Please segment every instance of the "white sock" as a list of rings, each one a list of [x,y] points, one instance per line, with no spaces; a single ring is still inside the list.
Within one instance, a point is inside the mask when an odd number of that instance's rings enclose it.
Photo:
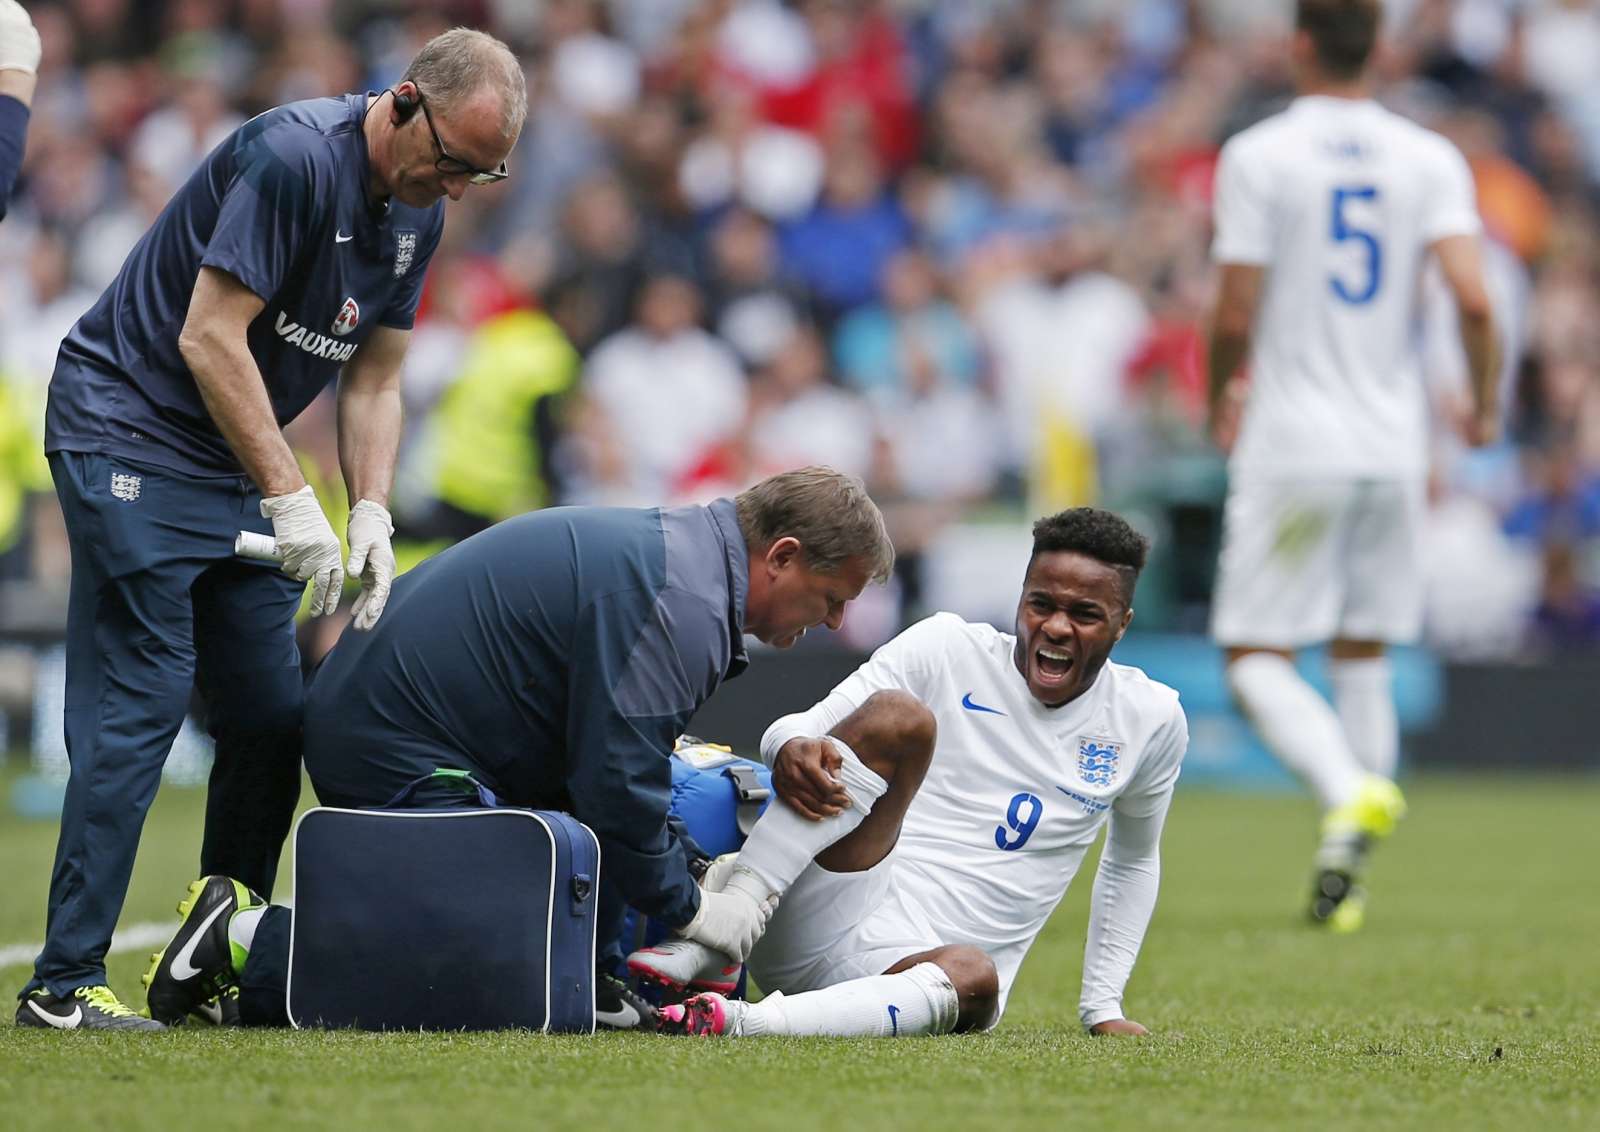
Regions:
[[[817,1035],[851,1037],[882,1037],[948,1033],[955,1026],[959,1009],[958,995],[947,973],[935,963],[923,962],[899,974],[871,976],[839,983],[822,989],[788,996],[776,993],[749,1007],[744,1016],[741,1036],[778,1035]]]
[[[738,855],[738,864],[768,885],[768,892],[752,893],[759,901],[771,893],[784,894],[817,855],[859,827],[874,803],[889,789],[886,780],[868,768],[844,742],[828,737],[843,759],[839,776],[851,800],[851,807],[837,815],[817,821],[805,818],[788,805],[776,800],[763,813]],[[728,886],[738,888],[736,872]]]
[[[1253,652],[1228,665],[1226,675],[1231,690],[1273,754],[1308,782],[1325,810],[1354,799],[1364,772],[1352,753],[1340,722],[1331,705],[1301,676],[1286,658],[1272,653]]]
[[[1399,729],[1392,687],[1392,670],[1388,658],[1379,656],[1371,658],[1330,660],[1328,669],[1338,713],[1351,750],[1366,771],[1393,780],[1396,771],[1399,751]]]
[[[253,944],[253,940],[262,917],[267,909],[266,904],[237,911],[229,918],[228,931],[231,954],[236,973],[242,973],[244,962]]]

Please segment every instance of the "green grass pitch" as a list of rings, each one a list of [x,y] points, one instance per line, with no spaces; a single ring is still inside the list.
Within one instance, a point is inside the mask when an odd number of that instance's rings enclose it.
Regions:
[[[0,1128],[420,1128],[724,1129],[1093,1128],[1433,1128],[1600,1129],[1600,779],[1426,778],[1410,783],[1411,816],[1376,861],[1368,928],[1358,936],[1335,939],[1298,920],[1312,841],[1312,807],[1304,798],[1180,792],[1166,835],[1161,903],[1127,996],[1128,1012],[1156,1031],[1145,1041],[1097,1041],[1081,1035],[1075,1014],[1091,862],[1029,957],[1001,1027],[992,1035],[876,1042],[790,1039],[740,1043],[624,1035],[579,1037],[190,1031],[140,1037],[43,1033],[0,1026]],[[202,793],[167,789],[151,816],[123,923],[168,918],[194,866]],[[0,947],[39,938],[55,826],[0,815]],[[144,954],[114,955],[112,985],[138,1003]],[[26,967],[7,967],[0,976],[20,988]]]

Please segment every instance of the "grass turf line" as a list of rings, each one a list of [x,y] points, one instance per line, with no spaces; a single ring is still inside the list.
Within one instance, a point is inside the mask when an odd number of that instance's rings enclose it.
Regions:
[[[99,1127],[168,1129],[200,1117],[209,1128],[320,1127],[404,1129],[476,1124],[603,1129],[688,1120],[745,1129],[958,1127],[1095,1120],[1117,1127],[1600,1128],[1600,992],[1593,977],[1600,918],[1590,871],[1600,856],[1595,779],[1424,778],[1408,788],[1414,812],[1375,862],[1368,929],[1353,938],[1327,937],[1299,921],[1313,839],[1313,807],[1302,798],[1179,793],[1165,842],[1161,901],[1127,1000],[1128,1012],[1158,1032],[1145,1042],[1093,1041],[1079,1033],[1075,1013],[1092,860],[1029,957],[1001,1028],[988,1036],[875,1042],[809,1038],[727,1043],[622,1035],[593,1037],[183,1031],[144,1037],[35,1033],[0,1027],[0,1127],[56,1129],[69,1110]],[[164,790],[148,827],[124,922],[171,917],[198,845],[202,792]],[[0,943],[39,937],[54,825],[0,820]],[[112,957],[112,985],[137,1002],[142,954]],[[19,987],[26,969],[0,971]]]

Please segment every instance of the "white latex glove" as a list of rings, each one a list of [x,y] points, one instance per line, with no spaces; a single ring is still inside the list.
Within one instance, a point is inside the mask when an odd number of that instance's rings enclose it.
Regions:
[[[740,891],[719,892],[702,889],[700,905],[693,919],[677,933],[683,937],[696,940],[740,963],[744,962],[760,937],[772,912],[772,905],[760,902]]]
[[[728,880],[732,875],[738,861],[738,853],[726,853],[713,859],[699,883],[702,889],[713,892],[723,892]]]
[[[277,548],[282,558],[282,571],[298,581],[313,580],[313,589],[309,612],[312,616],[331,615],[337,608],[341,592],[340,581],[342,548],[309,483],[294,493],[265,498],[260,503],[261,515],[272,520]]]
[[[353,625],[356,630],[365,631],[370,629],[383,612],[396,571],[396,561],[391,542],[394,529],[390,513],[382,505],[363,498],[352,508],[347,528],[347,538],[350,554],[346,570],[349,577],[361,580],[362,588],[353,605]]]
[[[0,0],[0,70],[17,70],[29,74],[36,74],[42,51],[40,38],[28,14],[16,0]]]

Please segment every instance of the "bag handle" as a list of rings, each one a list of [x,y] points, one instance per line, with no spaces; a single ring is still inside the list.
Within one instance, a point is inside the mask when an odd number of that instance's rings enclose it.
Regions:
[[[481,804],[487,808],[498,808],[502,805],[496,795],[469,772],[461,769],[438,767],[428,774],[412,780],[379,809],[391,809],[404,808],[404,804],[412,799],[423,785],[437,780],[442,783],[470,794],[475,793]]]

